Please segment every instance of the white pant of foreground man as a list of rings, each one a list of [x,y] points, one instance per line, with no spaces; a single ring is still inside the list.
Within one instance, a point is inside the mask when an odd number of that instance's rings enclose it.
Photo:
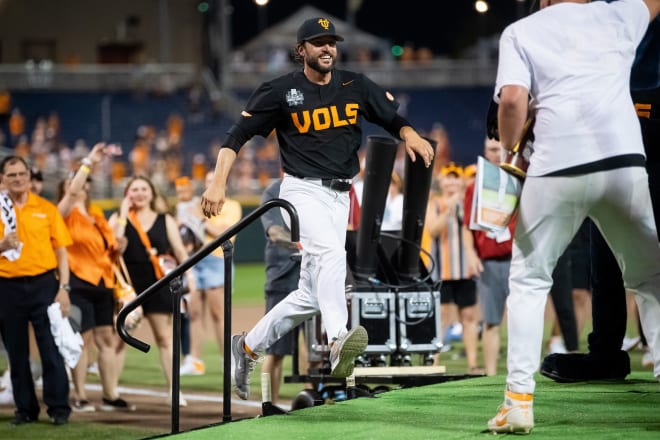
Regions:
[[[243,400],[249,397],[249,375],[259,354],[283,335],[320,311],[331,347],[330,359],[333,376],[346,377],[352,373],[355,357],[363,352],[368,342],[366,330],[359,326],[347,332],[348,313],[345,294],[346,262],[345,241],[349,207],[349,193],[336,191],[320,185],[320,181],[304,180],[285,174],[280,191],[280,197],[295,206],[299,219],[302,250],[301,273],[298,289],[292,292],[271,310],[245,336],[237,335],[232,338],[232,379],[235,390]],[[286,222],[289,218],[288,213],[282,212]]]
[[[660,378],[660,249],[651,205],[646,170],[641,167],[629,167],[576,176],[564,177],[528,177],[522,193],[513,249],[510,276],[510,294],[507,301],[508,328],[507,385],[505,400],[498,415],[488,422],[489,430],[500,432],[529,432],[534,425],[533,412],[534,375],[540,365],[544,321],[543,317],[548,293],[552,285],[552,272],[558,258],[563,253],[587,214],[593,219],[612,249],[621,268],[626,287],[635,291],[644,333],[654,357],[654,375]]]

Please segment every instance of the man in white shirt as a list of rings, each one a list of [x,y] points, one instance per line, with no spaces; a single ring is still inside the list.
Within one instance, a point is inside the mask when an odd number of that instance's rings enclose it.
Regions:
[[[500,55],[494,99],[499,102],[499,133],[503,147],[511,150],[520,137],[530,111],[536,115],[534,149],[522,194],[513,247],[509,281],[510,295],[507,301],[508,331],[507,384],[504,401],[497,415],[488,422],[488,429],[495,432],[529,432],[534,426],[533,410],[534,374],[539,368],[543,333],[543,314],[555,264],[586,217],[594,221],[615,253],[627,287],[636,291],[644,330],[654,354],[656,378],[660,376],[660,252],[651,204],[640,128],[629,90],[631,68],[636,49],[650,23],[660,11],[660,0],[621,0],[611,3],[576,0],[540,0],[541,10],[507,27],[500,38]],[[533,97],[534,109],[529,108],[529,96]]]

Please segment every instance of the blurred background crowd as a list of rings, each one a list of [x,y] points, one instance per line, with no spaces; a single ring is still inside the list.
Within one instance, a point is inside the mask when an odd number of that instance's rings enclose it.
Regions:
[[[47,7],[37,0],[0,0],[0,145],[3,155],[14,151],[43,173],[45,197],[53,198],[56,183],[77,167],[94,143],[104,141],[120,145],[122,150],[93,170],[93,198],[107,200],[104,210],[112,207],[130,175],[148,174],[160,192],[172,198],[176,177],[190,175],[196,190],[203,188],[204,177],[217,153],[219,140],[237,117],[251,90],[261,81],[292,69],[295,65],[291,55],[297,27],[304,17],[316,15],[329,16],[347,40],[339,46],[342,67],[363,72],[392,91],[402,105],[399,111],[439,144],[437,167],[453,160],[467,166],[482,149],[485,113],[495,72],[498,34],[504,26],[527,11],[529,1],[512,0],[495,5],[480,1],[448,7],[446,13],[432,21],[422,16],[417,23],[404,21],[373,34],[377,24],[370,12],[375,5],[363,1],[320,6],[320,2],[289,6],[276,2],[232,2],[228,0],[161,0],[154,2],[113,2],[65,0]],[[243,150],[233,171],[231,193],[249,204],[257,204],[260,192],[280,174],[277,144],[270,138],[251,141]],[[442,27],[424,41],[416,27],[431,23]],[[445,34],[463,26],[471,30],[457,32],[449,43]],[[381,134],[377,127],[365,127],[365,134]],[[76,38],[68,36],[73,28]]]

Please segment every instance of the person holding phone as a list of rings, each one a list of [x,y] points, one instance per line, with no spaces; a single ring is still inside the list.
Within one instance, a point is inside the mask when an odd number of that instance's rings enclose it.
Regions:
[[[165,254],[173,254],[179,264],[188,258],[188,254],[183,244],[177,223],[173,216],[168,213],[160,213],[156,208],[157,191],[150,179],[145,176],[134,176],[127,183],[119,212],[112,213],[109,222],[118,240],[125,240],[125,246],[122,250],[124,260],[135,290],[139,295],[159,279],[157,263],[153,264],[153,256]],[[159,349],[161,367],[170,391],[172,386],[172,327],[173,301],[169,287],[164,287],[153,297],[142,305],[144,313],[153,333],[154,338]],[[188,289],[195,290],[195,282],[192,272],[187,272]],[[180,406],[187,406],[186,399],[180,398]]]

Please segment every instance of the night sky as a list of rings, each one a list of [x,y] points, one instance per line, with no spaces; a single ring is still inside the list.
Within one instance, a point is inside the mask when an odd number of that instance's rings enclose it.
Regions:
[[[516,0],[490,0],[490,10],[485,16],[477,13],[473,8],[474,0],[407,0],[403,2],[376,0],[363,0],[360,8],[355,15],[355,23],[358,28],[389,40],[393,44],[411,44],[416,48],[425,46],[431,48],[436,55],[458,56],[463,48],[473,45],[479,36],[496,34],[516,19],[517,13],[527,13],[531,0],[527,0],[521,4]],[[343,20],[347,19],[346,0],[324,1],[309,1],[271,0],[266,7],[266,24],[272,25],[286,18],[306,4],[311,5]],[[238,46],[254,37],[258,33],[259,23],[258,7],[253,0],[232,0],[233,12],[233,44]]]

